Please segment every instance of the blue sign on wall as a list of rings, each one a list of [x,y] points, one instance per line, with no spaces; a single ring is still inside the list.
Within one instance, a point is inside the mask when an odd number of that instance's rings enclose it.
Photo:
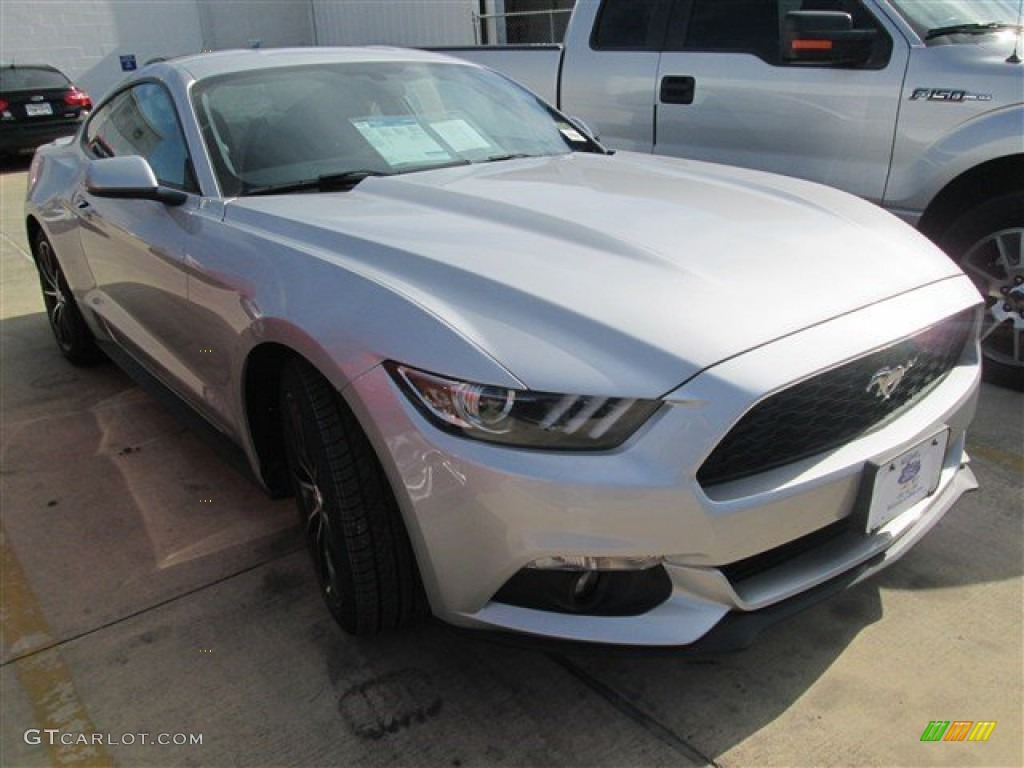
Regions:
[[[121,70],[127,72],[137,70],[137,62],[135,54],[119,55]]]

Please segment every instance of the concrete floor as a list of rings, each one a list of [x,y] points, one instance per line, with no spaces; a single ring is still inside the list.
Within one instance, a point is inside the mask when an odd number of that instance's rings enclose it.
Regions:
[[[556,655],[507,648],[430,623],[403,634],[356,641],[335,628],[314,590],[314,580],[295,527],[292,501],[270,502],[112,365],[79,370],[62,361],[50,334],[21,225],[26,163],[0,174],[0,380],[3,606],[1,765],[250,766],[374,765],[801,766],[1022,766],[1024,645],[1022,641],[1022,508],[1024,504],[1024,395],[986,385],[969,446],[983,491],[966,497],[908,556],[880,576],[769,631],[747,652],[701,660]],[[922,743],[920,737],[931,720],[997,721],[987,743]]]

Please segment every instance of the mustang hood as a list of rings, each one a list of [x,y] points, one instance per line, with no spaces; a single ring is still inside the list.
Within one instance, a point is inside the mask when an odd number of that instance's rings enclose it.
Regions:
[[[906,225],[866,202],[818,185],[753,171],[621,152],[613,157],[584,154],[498,162],[365,180],[351,192],[238,199],[226,207],[225,220],[259,230],[368,277],[432,312],[501,364],[528,388],[656,398],[708,366],[812,325],[960,273],[950,260]]]

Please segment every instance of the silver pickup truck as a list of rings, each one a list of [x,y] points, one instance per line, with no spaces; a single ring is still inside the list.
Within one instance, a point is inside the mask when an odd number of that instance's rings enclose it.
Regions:
[[[562,46],[451,49],[447,52],[496,69],[527,86],[568,114],[584,120],[610,147],[732,164],[806,178],[848,191],[884,206],[941,245],[975,281],[989,304],[984,342],[987,372],[1013,386],[1024,389],[1024,71],[1020,35],[1021,0],[578,0]]]

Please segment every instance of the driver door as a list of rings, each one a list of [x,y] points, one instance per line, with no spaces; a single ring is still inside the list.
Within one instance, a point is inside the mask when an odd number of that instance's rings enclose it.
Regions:
[[[82,248],[96,284],[88,296],[89,308],[99,317],[116,344],[168,386],[190,399],[203,388],[185,363],[192,347],[197,346],[195,331],[182,320],[187,317],[187,278],[184,269],[185,245],[199,205],[186,146],[170,94],[158,83],[147,81],[124,90],[97,110],[86,128],[84,150],[92,159],[137,154],[148,160],[160,184],[190,193],[186,203],[173,208],[157,201],[102,198],[88,193],[83,180],[73,199],[73,211],[78,220]]]
[[[666,44],[659,61],[655,152],[765,170],[820,182],[877,202],[882,199],[890,162],[901,89],[909,55],[908,44],[857,0],[687,0],[677,4]],[[875,30],[874,50],[869,61],[853,66],[787,61],[781,50],[781,32],[787,12],[824,10],[851,14],[854,29]]]

